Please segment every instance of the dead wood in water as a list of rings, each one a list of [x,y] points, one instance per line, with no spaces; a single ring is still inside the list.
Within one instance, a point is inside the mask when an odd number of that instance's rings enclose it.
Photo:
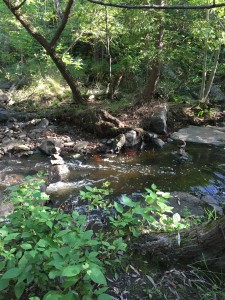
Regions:
[[[178,233],[174,233],[146,234],[142,235],[136,243],[135,241],[134,249],[139,251],[147,257],[151,258],[153,257],[166,264],[171,264],[175,262],[188,263],[192,263],[198,261],[203,261],[209,266],[215,266],[225,270],[225,263],[221,260],[222,256],[225,256],[225,217],[221,217],[220,219],[198,226],[189,230],[181,231],[180,233],[180,246],[178,242]]]

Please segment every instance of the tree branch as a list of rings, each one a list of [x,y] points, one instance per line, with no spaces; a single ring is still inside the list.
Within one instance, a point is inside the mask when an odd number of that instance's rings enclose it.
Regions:
[[[25,4],[26,0],[23,0],[19,5],[14,7],[13,9],[16,10],[20,9],[20,8]]]
[[[74,2],[74,0],[69,0],[66,7],[64,14],[64,15],[61,22],[54,35],[50,43],[50,46],[53,47],[56,43],[60,37],[61,34],[65,27],[67,23],[72,6]]]
[[[214,0],[213,3],[214,4],[195,5],[166,5],[162,6],[158,5],[151,4],[153,5],[136,5],[120,4],[116,4],[104,2],[96,0],[86,0],[89,2],[95,4],[106,6],[114,7],[118,8],[133,9],[159,9],[168,10],[172,9],[183,10],[189,9],[188,10],[208,9],[223,7],[225,6],[225,2],[220,3],[216,4]]]

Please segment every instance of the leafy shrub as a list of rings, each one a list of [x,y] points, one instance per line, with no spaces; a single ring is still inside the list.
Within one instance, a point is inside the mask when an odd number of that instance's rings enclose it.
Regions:
[[[104,265],[101,254],[101,249],[107,247],[108,252],[121,250],[118,243],[118,249],[112,244],[103,245],[101,240],[96,237],[92,230],[86,230],[86,220],[84,216],[74,212],[70,216],[55,209],[52,209],[44,205],[49,196],[40,191],[40,186],[44,181],[39,179],[27,178],[25,182],[19,186],[9,188],[11,192],[8,197],[14,204],[14,212],[10,215],[1,223],[0,236],[0,247],[1,251],[0,262],[0,291],[7,293],[13,288],[16,298],[20,299],[25,292],[33,300],[40,299],[36,295],[41,296],[44,294],[43,300],[60,299],[81,299],[85,300],[90,299],[111,299],[111,297],[104,292],[107,290],[106,279],[104,273]]]
[[[21,185],[8,188],[11,192],[6,197],[6,201],[12,201],[14,205],[13,213],[3,218],[0,224],[0,290],[3,295],[11,296],[15,295],[18,300],[25,295],[26,299],[38,300],[40,296],[44,300],[63,299],[68,300],[79,299],[86,300],[90,299],[107,300],[112,298],[106,292],[108,288],[105,274],[107,265],[113,265],[118,262],[117,253],[123,253],[127,247],[125,240],[131,235],[136,237],[144,230],[180,229],[184,226],[177,215],[169,217],[172,208],[166,204],[169,194],[160,192],[153,184],[151,189],[146,189],[147,193],[143,195],[145,201],[142,203],[133,201],[126,196],[122,197],[123,206],[117,202],[111,203],[107,198],[111,192],[107,182],[99,189],[86,186],[86,191],[81,191],[82,199],[88,199],[90,210],[97,207],[107,212],[110,224],[114,229],[114,234],[105,230],[98,232],[87,229],[86,216],[75,211],[70,215],[44,205],[48,197],[40,188],[43,181],[40,174],[36,178],[28,177]]]

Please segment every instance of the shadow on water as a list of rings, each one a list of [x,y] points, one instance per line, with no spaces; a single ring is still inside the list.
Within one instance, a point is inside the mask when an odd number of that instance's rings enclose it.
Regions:
[[[225,150],[223,147],[219,148],[193,144],[188,144],[186,148],[187,152],[191,155],[192,160],[184,163],[178,162],[172,152],[177,149],[174,144],[168,144],[161,150],[153,150],[139,151],[129,150],[119,155],[97,155],[76,159],[70,156],[64,158],[70,171],[68,175],[63,178],[61,182],[56,183],[51,195],[60,202],[72,196],[76,197],[81,189],[86,185],[91,185],[100,186],[103,181],[110,181],[115,195],[139,193],[143,192],[145,187],[150,187],[152,183],[156,184],[158,188],[164,191],[182,191],[207,194],[214,196],[219,201],[225,201]],[[14,184],[17,179],[29,174],[30,175],[34,174],[38,171],[43,169],[47,170],[50,164],[49,158],[40,154],[24,159],[8,159],[0,161],[0,190],[4,190],[5,187]]]

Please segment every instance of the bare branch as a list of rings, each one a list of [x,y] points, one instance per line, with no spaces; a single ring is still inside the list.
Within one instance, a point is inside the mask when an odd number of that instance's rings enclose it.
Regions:
[[[74,0],[69,0],[66,7],[62,20],[53,37],[50,43],[51,47],[53,47],[56,43],[60,37],[60,36],[66,25],[68,21],[69,16],[72,6],[74,2]]]
[[[112,7],[128,9],[146,9],[169,10],[173,9],[180,10],[190,10],[209,9],[223,7],[225,6],[225,2],[220,3],[216,4],[214,0],[213,3],[214,4],[195,5],[166,5],[162,6],[153,4],[151,5],[136,5],[120,4],[116,4],[105,2],[100,1],[96,0],[86,0],[89,2],[95,4]]]
[[[25,4],[26,0],[23,0],[21,3],[13,8],[14,10],[18,10],[19,9]]]

